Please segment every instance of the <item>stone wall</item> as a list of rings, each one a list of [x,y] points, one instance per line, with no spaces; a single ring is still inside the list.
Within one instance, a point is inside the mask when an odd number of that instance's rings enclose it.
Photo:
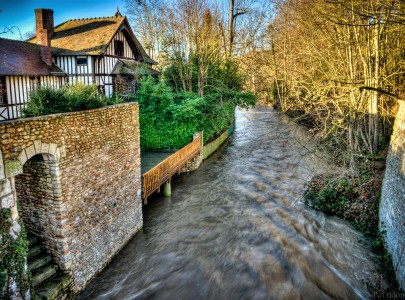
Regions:
[[[233,124],[229,129],[225,130],[220,136],[213,141],[203,146],[203,157],[204,161],[206,159],[217,150],[232,133],[233,133],[235,124],[234,126]]]
[[[33,230],[41,231],[61,269],[66,270],[72,274],[74,291],[80,291],[90,279],[106,265],[109,261],[142,226],[141,185],[138,104],[132,103],[85,111],[18,120],[13,122],[0,123],[0,192],[1,208],[11,208],[11,218],[15,221],[19,219],[15,201],[15,192],[26,200],[28,196],[35,199],[38,209],[23,200],[22,215],[30,228],[35,227],[35,220],[47,220],[47,224]],[[42,187],[46,186],[43,199],[39,200],[41,191],[33,182],[33,164],[41,164]],[[34,160],[39,154],[43,159]]]
[[[199,155],[196,156],[189,162],[180,170],[180,173],[187,173],[191,171],[194,171],[198,169],[203,160],[203,151],[201,150]],[[196,131],[193,135],[193,141],[194,141],[200,137],[201,137],[201,142],[200,149],[203,149],[203,132],[201,131],[197,132]]]
[[[382,191],[382,196],[380,206],[380,229],[386,232],[385,239],[388,250],[392,254],[394,268],[401,288],[405,290],[405,102],[400,100],[400,107],[395,121],[393,134],[391,139]]]

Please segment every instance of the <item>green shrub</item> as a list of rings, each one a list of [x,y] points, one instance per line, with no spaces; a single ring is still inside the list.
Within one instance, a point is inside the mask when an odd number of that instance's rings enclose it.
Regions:
[[[234,120],[234,111],[236,106],[246,107],[255,103],[255,97],[249,93],[240,93],[228,90],[218,91],[201,98],[197,93],[190,93],[182,92],[174,93],[170,87],[162,80],[158,81],[151,77],[144,77],[139,84],[135,99],[139,102],[140,112],[141,149],[177,149],[183,147],[192,140],[193,133],[197,131],[204,131],[204,142],[205,142],[218,135],[232,124]]]
[[[121,103],[122,101],[119,97],[107,98],[105,95],[98,92],[97,86],[93,85],[89,86],[81,84],[76,84],[71,86],[67,85],[64,86],[59,89],[55,89],[50,87],[39,87],[30,94],[30,99],[27,104],[27,105],[22,111],[22,117],[31,117],[59,113],[85,110],[97,108],[108,105]]]
[[[356,175],[335,177],[328,175],[319,175],[314,177],[308,184],[304,195],[306,203],[315,208],[340,217],[349,221],[356,228],[365,234],[370,242],[371,248],[376,255],[380,268],[376,275],[385,277],[390,283],[389,292],[395,291],[399,291],[395,276],[391,255],[384,248],[384,231],[379,232],[379,220],[378,216],[380,199],[383,176],[385,168],[385,159],[386,153],[382,153],[382,158],[378,159],[363,161],[360,166]],[[387,292],[386,287],[382,285],[380,286],[370,286],[371,292],[375,295],[382,295]]]
[[[349,209],[350,205],[358,196],[353,185],[352,178],[346,177],[334,178],[330,176],[325,176],[319,175],[314,177],[308,186],[304,196],[312,206],[325,212],[330,214],[334,214],[343,217],[347,209]]]
[[[351,222],[357,228],[369,236],[375,237],[379,235],[378,228],[378,215],[382,182],[385,165],[385,160],[380,161],[371,161],[363,162],[356,175],[335,177],[328,175],[319,175],[314,177],[308,184],[304,195],[306,203],[315,208],[330,214],[334,214]]]

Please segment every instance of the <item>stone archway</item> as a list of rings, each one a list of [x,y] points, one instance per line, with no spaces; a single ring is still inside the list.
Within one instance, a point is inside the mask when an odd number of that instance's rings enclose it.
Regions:
[[[28,230],[39,237],[49,252],[50,252],[61,269],[65,271],[69,270],[71,260],[67,242],[65,226],[67,219],[67,210],[63,202],[63,197],[61,185],[61,174],[59,166],[59,159],[64,156],[64,149],[52,143],[43,143],[37,139],[30,147],[23,149],[17,157],[17,160],[9,161],[5,164],[5,175],[9,180],[14,202],[18,199],[20,203],[20,215],[16,218],[22,218]],[[19,214],[17,210],[15,213]]]

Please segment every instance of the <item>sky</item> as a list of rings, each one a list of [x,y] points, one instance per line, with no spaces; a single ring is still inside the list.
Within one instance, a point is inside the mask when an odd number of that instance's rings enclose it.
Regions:
[[[35,23],[34,8],[46,8],[54,10],[54,24],[56,26],[70,19],[112,16],[114,15],[118,6],[122,15],[125,12],[123,0],[0,0],[0,33],[0,37],[12,39],[21,39],[21,34],[23,39],[27,38],[27,33],[35,33]],[[4,33],[5,29],[15,26],[20,30],[12,27],[12,32]]]

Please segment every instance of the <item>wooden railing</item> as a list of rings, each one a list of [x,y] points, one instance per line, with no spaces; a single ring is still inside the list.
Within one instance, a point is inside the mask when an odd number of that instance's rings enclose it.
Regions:
[[[143,195],[144,203],[147,204],[147,198],[156,190],[160,191],[161,185],[171,178],[175,173],[180,173],[180,170],[190,162],[197,155],[201,154],[202,148],[202,137],[200,136],[192,142],[170,156],[147,172],[142,175],[143,183]]]

